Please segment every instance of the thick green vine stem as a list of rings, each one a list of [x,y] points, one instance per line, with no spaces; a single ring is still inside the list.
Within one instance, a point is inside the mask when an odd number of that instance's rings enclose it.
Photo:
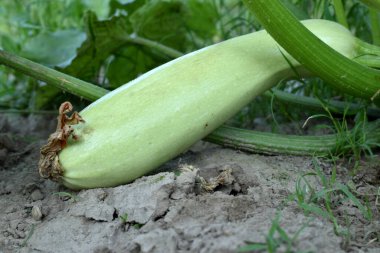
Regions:
[[[280,134],[243,129],[227,126],[221,126],[205,138],[206,141],[221,145],[227,147],[233,148],[249,152],[273,155],[281,154],[310,156],[319,155],[323,156],[348,152],[351,151],[349,142],[362,137],[356,135],[355,131],[350,131],[338,134],[334,134],[319,136],[310,136],[290,135]],[[375,121],[368,124],[363,130],[362,134],[366,134],[366,143],[370,146],[375,147],[380,138],[380,131],[379,127],[380,121]]]
[[[243,0],[247,7],[251,10],[271,36],[290,54],[297,60],[312,72],[326,81],[335,88],[354,96],[370,99],[378,104],[380,103],[380,71],[366,67],[345,57],[334,50],[324,43],[301,24],[291,12],[284,6],[280,0]]]
[[[105,95],[108,91],[100,87],[83,81],[74,77],[36,63],[29,60],[4,51],[0,49],[0,63],[17,70],[29,76],[53,85],[60,89],[64,90],[70,93],[91,101],[93,101]]]
[[[270,97],[274,96],[277,99],[288,104],[292,104],[297,105],[311,109],[321,111],[326,110],[321,105],[322,101],[316,98],[298,95],[286,92],[277,89],[273,89],[264,93],[265,96]],[[357,104],[334,100],[327,100],[323,102],[326,103],[325,106],[330,112],[335,113],[349,115],[354,115],[364,108],[364,105]],[[367,115],[371,117],[380,118],[380,109],[376,107],[367,107]]]

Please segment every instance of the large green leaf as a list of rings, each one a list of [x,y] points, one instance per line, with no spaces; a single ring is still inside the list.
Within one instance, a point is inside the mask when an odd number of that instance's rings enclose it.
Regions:
[[[69,64],[71,60],[75,57],[76,53],[76,49],[82,44],[85,39],[85,35],[83,32],[76,30],[59,30],[55,32],[43,32],[29,39],[22,48],[20,53],[22,56],[34,61],[36,61],[45,65],[54,66],[63,66]]]
[[[215,5],[211,1],[207,0],[183,0],[187,8],[186,13],[184,16],[186,25],[190,30],[194,32],[203,39],[210,39],[215,35],[216,31],[216,25],[219,18],[218,12]]]
[[[97,77],[101,67],[104,62],[111,54],[122,46],[125,42],[122,38],[123,35],[128,36],[128,34],[132,32],[130,25],[126,16],[114,16],[109,20],[99,21],[93,12],[88,12],[85,18],[87,38],[78,51],[76,56],[71,65],[63,70],[66,73],[87,81],[97,83]]]
[[[154,56],[150,50],[141,46],[135,45],[131,45],[122,49],[117,52],[115,57],[112,61],[108,67],[107,76],[110,83],[110,87],[114,89],[127,82],[134,79],[138,76],[163,63],[162,58],[161,60]]]
[[[156,41],[181,51],[185,49],[186,33],[185,25],[183,17],[186,13],[185,7],[182,2],[176,1],[163,1],[153,0],[148,2],[133,13],[130,18],[134,30],[139,36]]]

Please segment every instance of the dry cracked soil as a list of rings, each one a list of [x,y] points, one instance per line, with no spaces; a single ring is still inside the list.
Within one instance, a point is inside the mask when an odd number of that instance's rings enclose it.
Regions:
[[[380,252],[380,206],[379,201],[380,169],[378,156],[361,161],[360,170],[353,175],[351,170],[342,163],[333,164],[321,159],[317,160],[309,157],[269,156],[245,153],[202,142],[197,143],[187,152],[162,166],[152,174],[138,179],[132,183],[115,187],[84,190],[77,192],[71,191],[53,182],[40,179],[37,170],[39,149],[55,126],[55,117],[0,115],[0,252],[79,252],[169,252],[195,252],[216,253],[239,252],[244,245],[254,244],[259,248],[249,252],[266,252],[271,244],[276,252]],[[327,179],[331,177],[333,165],[337,167],[337,182],[349,186],[350,191],[363,203],[362,209],[340,194],[334,194],[331,203],[332,217],[314,210],[307,210],[294,200],[296,190],[323,190],[320,178],[314,175],[317,166]],[[225,185],[220,185],[213,191],[207,192],[201,189],[201,177],[207,180],[214,178],[222,171],[232,171],[230,181]],[[322,194],[322,198],[310,206],[326,210]],[[363,208],[371,210],[369,218],[363,213]],[[306,173],[309,186],[301,179]],[[334,230],[334,221],[337,225]]]

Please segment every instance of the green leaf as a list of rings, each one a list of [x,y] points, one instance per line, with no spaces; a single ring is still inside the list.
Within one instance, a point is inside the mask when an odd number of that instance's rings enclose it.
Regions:
[[[363,205],[361,203],[358,198],[357,198],[352,194],[347,186],[342,184],[337,184],[337,188],[343,192],[353,203],[353,204],[357,206],[362,214],[367,220],[371,220],[372,218],[372,214],[370,210]]]
[[[34,106],[36,109],[40,109],[51,103],[53,99],[60,95],[62,92],[61,90],[51,85],[44,85],[46,86],[39,87],[36,91],[36,96]]]
[[[318,206],[314,204],[310,203],[308,204],[304,203],[300,203],[299,206],[307,212],[310,212],[322,217],[325,218],[329,219],[332,216],[329,213]]]
[[[12,37],[5,35],[1,35],[0,40],[0,47],[1,47],[6,51],[17,54],[19,51],[18,45],[14,40]]]
[[[148,2],[133,13],[130,18],[134,30],[139,36],[153,40],[176,49],[180,51],[184,51],[186,42],[186,32],[183,17],[186,14],[184,6],[181,2],[175,1],[167,2],[169,1],[159,1],[156,0]]]
[[[112,89],[116,88],[125,83],[136,78],[136,77],[161,64],[163,61],[157,61],[144,47],[136,45],[131,45],[124,48],[117,52],[115,57],[112,61],[108,67],[107,75],[110,85]]]
[[[69,64],[71,60],[75,57],[76,53],[76,49],[80,46],[85,39],[85,35],[83,32],[76,30],[59,30],[55,32],[43,32],[27,40],[20,53],[24,57],[37,62],[50,66],[63,66]]]
[[[78,51],[77,55],[70,65],[62,70],[66,73],[77,77],[81,79],[95,83],[97,83],[98,74],[103,63],[111,54],[122,46],[126,42],[121,37],[132,32],[130,25],[126,16],[113,16],[110,20],[98,21],[96,14],[92,12],[88,12],[85,18],[87,38]]]
[[[214,4],[210,1],[200,0],[189,0],[185,1],[187,9],[186,15],[184,16],[187,27],[194,32],[200,37],[204,39],[208,39],[214,36],[217,30],[216,26],[219,16]]]

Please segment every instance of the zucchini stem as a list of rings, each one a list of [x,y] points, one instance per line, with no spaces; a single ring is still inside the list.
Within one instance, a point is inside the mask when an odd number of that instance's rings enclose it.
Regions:
[[[93,101],[105,95],[108,91],[100,87],[81,80],[71,76],[31,61],[22,57],[17,56],[13,54],[0,50],[0,63],[17,70],[29,76],[55,86],[60,89],[88,100]]]
[[[284,154],[291,155],[297,155],[312,156],[316,155],[323,156],[334,154],[342,152],[343,151],[338,149],[342,146],[338,139],[345,137],[351,139],[355,138],[356,133],[352,131],[345,133],[348,136],[342,136],[342,133],[319,136],[312,136],[290,135],[280,134],[242,129],[224,125],[213,132],[205,138],[206,141],[232,148],[254,153],[260,153],[272,155]],[[378,128],[380,121],[376,121],[369,124],[363,131],[367,132],[366,135],[366,141],[372,145],[380,140],[380,129]],[[370,129],[374,130],[372,131],[365,131]],[[344,144],[342,148],[346,148]]]
[[[183,53],[179,51],[154,41],[144,38],[140,37],[135,34],[131,34],[133,35],[119,37],[126,42],[134,43],[137,44],[149,47],[165,54],[173,58],[177,58],[182,56],[184,55]]]
[[[298,61],[311,71],[319,76],[337,89],[354,96],[372,100],[377,103],[380,102],[380,97],[376,95],[380,89],[380,71],[378,70],[369,68],[347,58],[342,55],[324,43],[310,31],[304,27],[286,7],[278,0],[244,0],[244,2],[249,9],[258,19],[271,36],[290,54]]]
[[[305,96],[297,95],[276,89],[273,89],[264,93],[265,96],[270,97],[274,96],[281,101],[288,103],[300,105],[304,107],[304,106],[311,109],[318,110],[324,110],[319,99]],[[330,112],[348,115],[354,115],[364,108],[364,105],[333,100],[326,100],[326,106]],[[380,117],[380,109],[373,107],[367,107],[367,115],[372,117],[376,117],[376,118]]]

